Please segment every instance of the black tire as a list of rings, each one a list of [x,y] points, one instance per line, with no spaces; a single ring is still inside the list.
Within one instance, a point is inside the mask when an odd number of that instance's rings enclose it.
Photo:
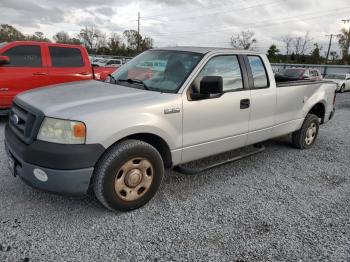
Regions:
[[[144,205],[153,198],[159,188],[164,175],[164,166],[161,155],[159,153],[154,147],[147,143],[137,140],[124,140],[114,145],[104,154],[95,167],[93,181],[93,190],[98,200],[107,208],[113,211],[128,211],[139,208]],[[125,201],[116,193],[115,184],[117,177],[117,172],[131,159],[140,157],[146,159],[152,166],[152,181],[147,191],[138,199],[131,201]]]
[[[345,91],[345,85],[342,85],[340,89],[340,93],[344,93]]]
[[[310,114],[309,113],[306,117],[300,130],[296,131],[292,134],[292,142],[293,146],[299,149],[307,149],[313,146],[317,138],[319,130],[319,119],[316,115]],[[311,125],[315,124],[316,130],[312,142],[309,144],[306,142],[308,131],[311,126]]]

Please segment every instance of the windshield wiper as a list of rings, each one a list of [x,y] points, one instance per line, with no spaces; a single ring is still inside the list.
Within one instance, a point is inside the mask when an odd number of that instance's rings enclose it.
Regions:
[[[130,78],[126,79],[118,79],[115,81],[122,82],[126,82],[132,84],[139,84],[143,86],[145,90],[150,90],[150,89],[144,81],[137,79],[133,79]]]

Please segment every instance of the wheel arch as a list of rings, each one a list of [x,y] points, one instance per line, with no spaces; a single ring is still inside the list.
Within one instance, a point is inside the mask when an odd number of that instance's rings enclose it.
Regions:
[[[150,133],[137,133],[128,136],[116,142],[117,143],[122,140],[133,139],[140,140],[149,144],[156,148],[157,150],[160,154],[163,160],[164,166],[166,168],[170,168],[172,165],[172,156],[170,148],[166,141],[161,137],[157,135]]]
[[[106,152],[112,147],[116,144],[120,142],[125,140],[132,139],[139,140],[147,143],[153,146],[160,154],[162,158],[164,165],[164,167],[169,168],[171,167],[173,162],[172,158],[171,147],[168,140],[164,139],[160,134],[156,134],[155,132],[145,132],[139,131],[141,132],[134,131],[136,132],[129,132],[125,134],[121,135],[114,139],[113,138],[113,142],[108,143],[108,145],[105,144],[105,152]]]
[[[326,112],[326,108],[323,102],[321,101],[312,106],[313,107],[309,110],[308,114],[313,114],[317,116],[317,117],[321,119],[321,125],[324,121]]]

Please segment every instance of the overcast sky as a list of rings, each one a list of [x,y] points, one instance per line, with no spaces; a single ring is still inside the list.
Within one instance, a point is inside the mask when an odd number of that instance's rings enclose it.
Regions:
[[[93,25],[108,34],[112,32],[121,32],[127,29],[137,29],[137,12],[141,11],[141,34],[152,37],[156,46],[192,45],[228,47],[231,34],[235,32],[248,29],[254,31],[258,42],[257,46],[258,50],[265,51],[270,44],[274,43],[283,50],[282,36],[287,34],[294,35],[303,35],[308,31],[315,42],[322,43],[324,53],[328,42],[325,34],[338,33],[343,26],[342,18],[350,18],[350,0],[229,0],[147,0],[136,1],[130,0],[0,0],[0,24],[6,23],[11,24],[27,34],[42,30],[50,39],[55,32],[64,30],[75,36],[82,27]],[[336,47],[336,40],[333,45]]]

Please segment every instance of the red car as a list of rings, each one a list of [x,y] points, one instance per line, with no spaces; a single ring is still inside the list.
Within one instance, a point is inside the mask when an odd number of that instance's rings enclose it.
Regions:
[[[323,79],[322,75],[318,69],[306,68],[288,68],[279,73],[277,73],[275,77],[277,82],[295,81],[304,80],[318,81]]]
[[[71,45],[50,43],[26,41],[19,41],[8,43],[0,43],[0,115],[5,115],[12,102],[13,98],[19,93],[28,90],[39,87],[67,82],[96,79],[99,80],[104,80],[109,74],[114,72],[117,68],[105,67],[92,68],[86,49],[79,45]]]

